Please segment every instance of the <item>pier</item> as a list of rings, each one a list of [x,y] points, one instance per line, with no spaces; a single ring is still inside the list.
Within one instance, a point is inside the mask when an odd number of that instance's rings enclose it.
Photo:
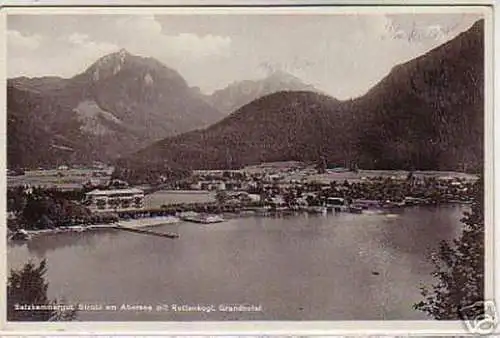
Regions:
[[[127,231],[144,234],[173,239],[181,237],[176,233],[166,232],[168,233],[162,233],[144,229],[133,228],[120,225],[113,226],[114,230],[115,229]]]

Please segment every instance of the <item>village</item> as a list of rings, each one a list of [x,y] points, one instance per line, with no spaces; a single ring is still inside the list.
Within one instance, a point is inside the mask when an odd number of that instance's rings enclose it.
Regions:
[[[135,229],[183,221],[208,224],[222,222],[228,219],[250,215],[267,216],[277,216],[302,212],[317,214],[344,212],[359,214],[394,214],[403,211],[405,207],[420,205],[437,205],[449,203],[469,203],[472,195],[472,186],[476,176],[457,173],[353,170],[341,167],[323,169],[298,162],[278,162],[246,167],[240,170],[195,170],[188,178],[168,183],[160,176],[156,185],[132,185],[108,175],[113,171],[100,169],[77,174],[80,182],[56,181],[43,185],[18,184],[8,188],[8,226],[11,238],[30,238],[27,234],[72,231],[80,232],[92,229],[108,228]],[[59,178],[71,176],[71,168],[59,168],[44,177],[55,176]]]

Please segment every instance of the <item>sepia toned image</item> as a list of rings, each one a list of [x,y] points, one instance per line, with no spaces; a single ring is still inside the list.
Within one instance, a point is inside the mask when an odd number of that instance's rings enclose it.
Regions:
[[[7,152],[7,321],[136,322],[329,321],[391,321],[474,320],[485,316],[485,206],[486,98],[486,17],[482,9],[420,11],[408,9],[395,11],[313,10],[221,11],[110,13],[9,13],[6,18]]]

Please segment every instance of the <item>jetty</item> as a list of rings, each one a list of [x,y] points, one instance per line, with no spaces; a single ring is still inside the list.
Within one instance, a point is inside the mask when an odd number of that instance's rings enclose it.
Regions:
[[[165,233],[157,232],[150,230],[136,228],[128,227],[121,225],[117,225],[113,226],[114,229],[132,232],[144,234],[173,239],[181,237],[180,236],[180,235],[176,233],[167,232]]]
[[[198,213],[193,211],[187,211],[189,212],[184,212],[179,214],[179,217],[182,221],[189,222],[205,224],[219,223],[225,221],[223,217],[219,215],[203,214]]]

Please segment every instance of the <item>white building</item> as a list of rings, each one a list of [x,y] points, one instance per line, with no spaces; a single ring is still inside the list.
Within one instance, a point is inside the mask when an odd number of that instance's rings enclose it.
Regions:
[[[202,184],[201,182],[197,182],[193,184],[189,187],[193,190],[202,190]]]
[[[192,185],[191,188],[197,190],[205,190],[209,191],[218,190],[226,190],[226,185],[223,181],[215,180],[205,180],[203,181],[199,181],[196,185]]]
[[[102,190],[96,189],[86,194],[86,203],[89,209],[93,212],[108,212],[127,211],[140,210],[144,209],[144,191],[136,188],[129,189]]]

